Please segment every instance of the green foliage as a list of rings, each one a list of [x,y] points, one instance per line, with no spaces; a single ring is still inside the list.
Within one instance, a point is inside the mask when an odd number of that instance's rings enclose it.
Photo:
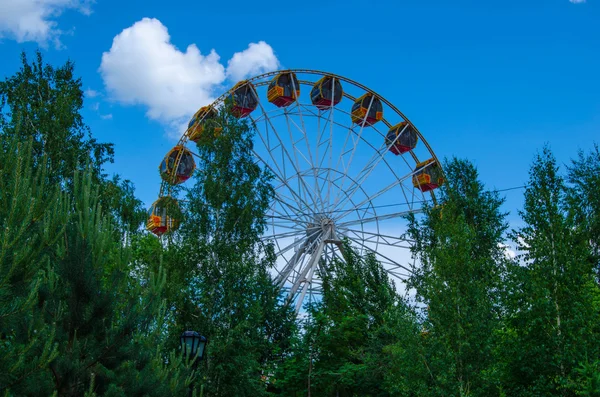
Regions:
[[[493,376],[494,370],[494,335],[501,323],[499,294],[505,261],[505,256],[502,246],[504,232],[507,228],[505,216],[500,210],[503,201],[496,193],[485,190],[475,167],[469,161],[454,159],[444,165],[448,181],[441,190],[439,207],[425,207],[423,219],[419,221],[411,215],[408,236],[415,241],[413,252],[421,262],[421,266],[411,277],[408,284],[411,288],[415,288],[417,301],[426,307],[424,326],[428,333],[426,338],[427,364],[433,375],[429,395],[451,396],[488,396],[496,394]]]
[[[53,254],[52,250],[64,229],[68,215],[67,208],[68,200],[56,187],[49,185],[45,175],[47,168],[42,158],[35,173],[31,166],[31,143],[20,143],[12,139],[5,147],[0,155],[0,194],[0,307],[0,393],[10,390],[17,392],[21,389],[20,383],[27,379],[36,378],[58,354],[54,325],[44,323],[42,313],[47,308],[41,297],[56,291],[56,275],[52,265]]]
[[[549,148],[535,157],[521,215],[524,225],[510,235],[521,253],[514,261],[506,257],[503,244],[507,227],[499,194],[485,190],[475,167],[469,161],[453,159],[445,164],[447,183],[439,191],[440,205],[409,217],[408,239],[414,242],[413,253],[421,264],[408,281],[416,302],[400,297],[375,256],[361,256],[345,241],[343,247],[344,259],[321,265],[322,295],[308,305],[306,320],[297,321],[270,277],[275,258],[273,245],[263,240],[266,213],[274,196],[270,175],[255,163],[252,151],[255,126],[233,116],[227,103],[215,119],[206,125],[198,147],[199,159],[194,186],[187,192],[182,229],[160,239],[139,230],[146,215],[130,181],[104,176],[102,166],[113,158],[113,145],[97,143],[82,119],[83,94],[71,61],[58,68],[43,63],[40,52],[31,64],[23,54],[21,71],[0,83],[0,347],[0,396],[180,396],[193,387],[195,395],[218,396],[314,395],[319,396],[600,396],[600,290],[598,283],[600,256],[600,153],[597,146],[587,154],[581,151],[562,177]],[[191,328],[209,338],[205,360],[197,367],[180,356],[179,334]],[[186,189],[176,185],[171,192],[175,198]]]
[[[416,319],[406,303],[397,295],[393,284],[387,274],[372,255],[362,259],[346,241],[343,248],[345,261],[335,261],[322,273],[323,285],[322,300],[310,305],[308,309],[309,320],[305,326],[305,334],[296,341],[293,354],[281,369],[279,387],[285,395],[306,394],[310,384],[310,393],[319,396],[379,396],[398,395],[412,385],[410,380],[400,373],[390,374],[389,366],[402,354],[398,351],[403,348],[414,349],[405,342],[417,340],[419,333]]]
[[[112,144],[98,143],[91,135],[89,129],[84,123],[80,111],[83,106],[83,94],[81,80],[74,78],[74,64],[69,61],[64,66],[56,68],[44,63],[39,50],[33,63],[29,64],[25,52],[21,54],[22,62],[21,70],[11,77],[0,83],[0,126],[5,143],[14,136],[23,141],[33,140],[32,149],[34,163],[46,156],[50,166],[49,178],[55,182],[69,182],[75,170],[83,170],[87,163],[91,163],[94,174],[100,176],[102,164],[113,159],[114,150]]]
[[[523,267],[515,270],[516,275],[507,325],[513,332],[507,333],[503,357],[507,370],[506,390],[508,394],[518,396],[576,395],[569,388],[579,375],[573,370],[587,357],[598,357],[597,331],[598,318],[597,287],[593,280],[593,267],[589,260],[590,250],[585,231],[577,227],[569,213],[564,180],[559,174],[556,161],[547,146],[541,154],[537,155],[530,172],[529,186],[525,193],[525,205],[521,216],[526,225],[513,233],[513,237],[522,252]]]
[[[222,130],[215,139],[213,129],[207,126],[198,147],[199,157],[195,185],[187,193],[186,220],[179,232],[173,236],[165,257],[173,286],[178,286],[171,290],[169,305],[173,310],[172,340],[184,329],[197,330],[209,339],[208,354],[200,369],[205,396],[229,396],[266,395],[266,386],[261,377],[270,375],[279,358],[287,348],[287,339],[294,325],[291,311],[279,303],[279,293],[273,283],[268,270],[274,264],[273,247],[262,242],[260,238],[264,230],[265,214],[273,194],[269,176],[254,162],[252,151],[253,126],[232,116],[228,108],[220,109],[218,123]]]
[[[573,160],[571,165],[568,169],[567,181],[569,182],[567,189],[567,199],[570,211],[570,215],[574,217],[572,221],[578,227],[584,229],[586,238],[590,241],[592,257],[589,260],[593,261],[596,273],[600,275],[600,151],[597,143],[587,156],[583,151],[579,151],[577,159]]]
[[[111,145],[97,145],[93,139],[84,140],[85,127],[79,114],[82,98],[79,81],[72,80],[72,63],[60,69],[43,66],[39,52],[37,64],[24,66],[21,72],[3,82],[0,88],[3,109],[0,151],[0,225],[0,353],[0,392],[4,395],[115,395],[181,395],[190,381],[184,363],[165,347],[163,319],[166,309],[163,297],[166,276],[159,263],[146,273],[143,285],[131,269],[132,258],[129,242],[137,235],[141,208],[130,183],[116,177],[110,182],[99,172]]]

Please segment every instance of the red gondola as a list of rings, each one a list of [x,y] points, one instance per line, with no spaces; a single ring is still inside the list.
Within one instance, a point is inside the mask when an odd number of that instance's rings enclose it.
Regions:
[[[198,143],[207,127],[212,126],[214,129],[215,136],[219,134],[223,129],[218,125],[216,121],[218,117],[217,111],[211,106],[204,106],[199,109],[189,122],[188,127],[187,133],[190,140],[196,143]]]
[[[147,230],[159,236],[178,229],[182,217],[182,213],[176,200],[168,195],[160,198],[154,202],[149,210],[149,217],[146,226]]]
[[[343,92],[342,86],[338,78],[329,76],[325,76],[315,83],[311,91],[311,101],[318,109],[323,110],[336,105],[342,100]]]
[[[397,155],[405,153],[412,150],[416,147],[418,140],[418,136],[412,125],[405,121],[404,121],[392,127],[388,132],[385,139],[386,144],[391,152]]]
[[[268,101],[279,107],[286,107],[293,103],[300,96],[300,88],[298,80],[295,73],[291,72],[284,72],[275,76],[270,83],[267,94]]]
[[[232,89],[228,97],[228,98],[232,105],[232,112],[235,117],[242,118],[247,116],[258,107],[258,96],[252,83],[245,80],[237,83]]]
[[[179,184],[184,182],[191,177],[195,169],[195,163],[191,152],[183,146],[178,145],[171,149],[160,164],[159,169],[161,177],[164,181],[173,184]]]
[[[437,162],[433,158],[417,164],[412,180],[414,187],[424,192],[430,191],[439,187],[444,183],[443,173]]]
[[[379,121],[383,119],[383,106],[379,98],[370,93],[366,93],[355,101],[351,113],[352,121],[362,126],[363,120],[365,126],[371,126]]]

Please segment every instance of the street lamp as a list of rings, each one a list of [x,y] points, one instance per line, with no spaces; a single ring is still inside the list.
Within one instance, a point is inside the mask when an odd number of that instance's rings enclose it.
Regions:
[[[193,367],[196,368],[197,364],[202,360],[204,356],[205,348],[207,342],[207,338],[194,331],[186,331],[181,334],[180,339],[180,343],[182,351],[185,357],[193,360]],[[189,392],[189,396],[192,396],[193,385],[190,384]]]

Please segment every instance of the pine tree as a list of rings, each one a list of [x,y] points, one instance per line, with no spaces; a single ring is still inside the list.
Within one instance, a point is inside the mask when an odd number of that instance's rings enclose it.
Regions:
[[[500,326],[500,302],[499,298],[505,258],[502,245],[507,226],[504,215],[500,210],[503,200],[495,193],[485,190],[475,167],[466,160],[453,159],[444,166],[448,182],[440,189],[440,205],[436,207],[425,207],[422,221],[411,215],[408,236],[414,241],[413,254],[419,259],[421,266],[410,278],[408,285],[416,290],[416,300],[426,309],[424,316],[426,365],[431,373],[428,395],[453,396],[486,396],[497,395],[494,378],[494,335]]]
[[[81,395],[89,388],[93,378],[93,392],[99,395],[119,396],[123,395],[163,395],[185,391],[184,373],[180,373],[182,364],[171,358],[171,364],[167,365],[164,357],[162,316],[165,310],[161,292],[167,279],[159,267],[142,286],[130,271],[131,256],[130,251],[113,233],[112,218],[106,215],[100,205],[98,187],[93,185],[92,172],[88,172],[74,176],[74,195],[70,216],[55,252],[55,270],[58,276],[56,292],[47,297],[46,322],[57,324],[57,338],[59,354],[49,365],[54,390],[61,396]]]
[[[542,153],[537,155],[531,168],[529,182],[525,194],[525,204],[521,216],[526,225],[513,233],[513,238],[523,253],[520,257],[522,263],[515,271],[515,280],[510,317],[508,323],[511,331],[503,349],[507,366],[507,373],[504,386],[508,395],[522,396],[576,395],[569,389],[578,376],[574,369],[588,357],[598,357],[597,335],[594,331],[598,322],[597,292],[593,279],[593,266],[589,260],[590,248],[586,236],[569,215],[565,185],[550,149],[545,147]]]
[[[50,185],[44,173],[49,172],[44,159],[40,159],[36,172],[32,169],[31,143],[20,143],[13,139],[6,142],[0,153],[0,205],[0,309],[0,394],[9,393],[23,394],[36,381],[42,382],[43,374],[49,363],[57,357],[58,352],[53,324],[45,324],[42,314],[46,307],[43,297],[56,291],[56,275],[51,263],[53,256],[52,248],[57,242],[66,224],[68,199],[54,186]]]

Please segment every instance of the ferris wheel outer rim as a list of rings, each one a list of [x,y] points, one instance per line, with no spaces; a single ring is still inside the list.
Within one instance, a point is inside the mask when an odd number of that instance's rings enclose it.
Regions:
[[[329,72],[311,69],[283,69],[274,71],[263,73],[237,82],[229,89],[209,104],[204,106],[216,109],[216,105],[221,103],[238,88],[250,83],[254,86],[253,82],[284,73],[294,73],[318,75],[322,77],[331,77],[350,84],[371,94],[385,104],[407,122],[415,131],[418,137],[431,155],[442,172],[444,175],[444,169],[437,156],[424,136],[412,122],[393,104],[384,97],[368,87],[356,81],[346,77]],[[175,183],[176,175],[174,172],[170,182],[162,179],[159,194],[159,198],[165,196],[165,191],[170,197],[170,189]],[[188,134],[189,127],[184,132],[175,146],[182,146],[187,149],[185,144],[189,141]],[[434,204],[438,204],[433,190],[428,192],[431,196]],[[415,153],[411,149],[410,153],[415,162],[420,163]],[[175,169],[177,169],[181,156],[177,156],[177,160],[175,164]],[[197,121],[198,122],[202,121],[206,113]],[[299,80],[301,84],[309,82]],[[382,121],[386,121],[385,116]]]

